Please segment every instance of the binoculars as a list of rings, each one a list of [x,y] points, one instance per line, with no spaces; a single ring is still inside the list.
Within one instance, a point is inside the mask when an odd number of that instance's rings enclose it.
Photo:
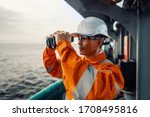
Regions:
[[[46,37],[46,44],[48,48],[50,48],[55,49],[56,47],[56,41],[54,36],[48,36],[50,37]],[[71,42],[74,42],[74,37],[71,37]]]

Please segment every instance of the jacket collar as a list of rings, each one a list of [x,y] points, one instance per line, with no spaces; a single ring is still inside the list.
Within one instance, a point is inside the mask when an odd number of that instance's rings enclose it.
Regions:
[[[84,61],[85,59],[88,63],[93,64],[99,63],[104,60],[106,59],[106,55],[105,52],[102,52],[100,53],[94,57],[92,58],[88,58],[84,57]]]

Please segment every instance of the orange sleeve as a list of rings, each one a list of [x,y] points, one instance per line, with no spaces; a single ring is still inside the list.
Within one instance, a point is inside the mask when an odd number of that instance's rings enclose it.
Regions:
[[[49,74],[54,77],[61,78],[62,77],[62,73],[60,60],[56,58],[55,50],[50,48],[48,48],[46,47],[43,53],[43,61],[46,69]]]
[[[73,85],[71,86],[75,86],[80,78],[81,76],[84,72],[88,65],[88,63],[87,63],[83,60],[81,58],[75,51],[71,45],[70,42],[69,42],[65,40],[63,41],[59,41],[57,45],[57,50],[60,56],[61,60],[62,67],[64,78],[68,78],[69,79],[69,83]]]

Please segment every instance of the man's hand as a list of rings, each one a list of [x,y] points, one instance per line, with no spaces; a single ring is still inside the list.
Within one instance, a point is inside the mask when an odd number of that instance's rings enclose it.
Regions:
[[[53,36],[55,36],[56,42],[57,44],[58,42],[59,41],[66,40],[70,42],[71,42],[71,38],[69,32],[61,31],[58,31],[54,32]]]

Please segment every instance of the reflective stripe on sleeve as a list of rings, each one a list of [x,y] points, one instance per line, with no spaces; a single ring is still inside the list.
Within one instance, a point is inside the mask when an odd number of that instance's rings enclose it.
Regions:
[[[54,69],[55,65],[56,64],[52,64],[52,66],[48,68],[46,68],[47,72],[49,73]]]
[[[116,82],[115,81],[115,85],[116,93],[114,97],[114,99],[117,98],[117,97],[119,94],[121,90],[120,89],[120,88]]]
[[[75,98],[76,99],[85,99],[88,94],[90,90],[93,85],[94,81],[95,81],[96,77],[97,70],[95,68],[90,65],[89,65],[81,77],[79,81],[76,86],[75,91],[74,89],[73,95]]]
[[[120,93],[120,88],[116,82],[115,83],[116,92],[119,93]]]
[[[112,63],[110,60],[106,59],[102,61],[100,61],[100,64],[107,63]]]

